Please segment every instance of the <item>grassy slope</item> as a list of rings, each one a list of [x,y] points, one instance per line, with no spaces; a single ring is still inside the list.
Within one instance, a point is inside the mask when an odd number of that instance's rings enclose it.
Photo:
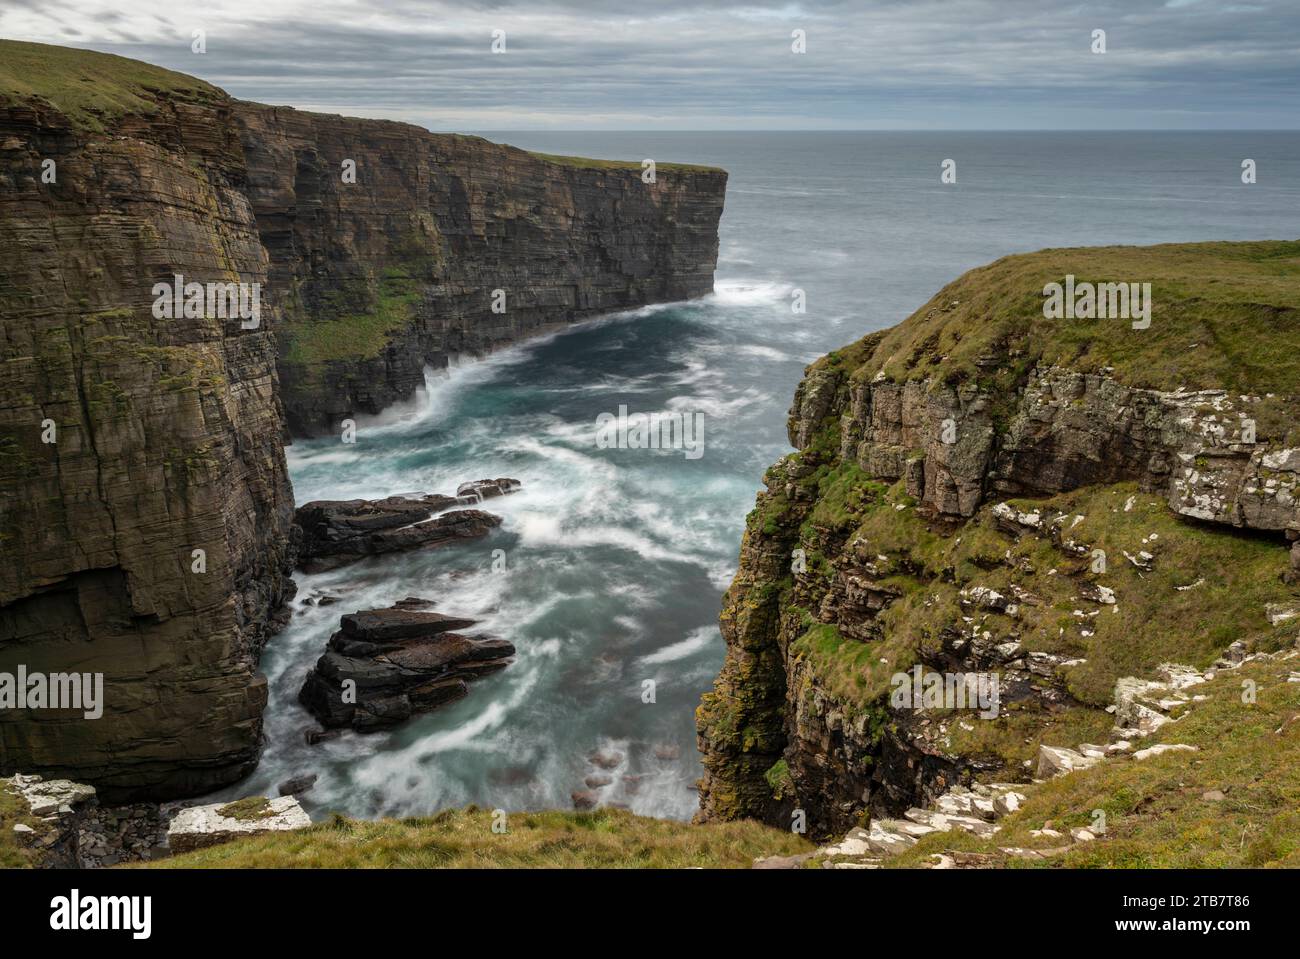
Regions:
[[[32,827],[38,836],[47,833],[50,828],[48,824],[29,813],[26,802],[18,795],[0,785],[0,869],[17,868],[27,868],[34,865],[37,858],[33,850],[19,841],[13,827],[19,823]]]
[[[890,676],[915,664],[924,648],[938,648],[942,631],[973,617],[1000,642],[1017,639],[1026,652],[1044,652],[1087,661],[1064,671],[1067,688],[1080,704],[1047,712],[1034,705],[1008,704],[997,720],[951,724],[949,750],[999,761],[1013,771],[1036,756],[1038,744],[1074,747],[1080,742],[1105,742],[1114,719],[1106,712],[1118,677],[1151,674],[1161,662],[1175,661],[1206,668],[1233,639],[1250,638],[1264,650],[1281,648],[1295,638],[1293,624],[1268,625],[1264,605],[1300,601],[1300,591],[1280,582],[1288,563],[1286,551],[1274,542],[1182,522],[1154,495],[1140,493],[1133,484],[1079,490],[1038,501],[1010,500],[1019,507],[1084,517],[1069,533],[1077,542],[1104,549],[1111,559],[1104,574],[1092,573],[1089,559],[1069,556],[1045,537],[1027,535],[1015,539],[993,528],[987,508],[953,535],[943,535],[910,509],[898,511],[893,506],[909,500],[897,487],[890,490],[883,503],[849,519],[869,554],[888,556],[883,583],[899,591],[901,597],[880,615],[883,639],[866,644],[841,636],[834,626],[812,624],[795,646],[828,691],[864,712],[890,690]],[[1037,597],[1037,604],[1020,604],[1016,617],[960,605],[962,587],[987,586],[1006,594],[1013,583]],[[1074,612],[1099,609],[1097,604],[1079,600],[1080,588],[1089,583],[1112,588],[1118,601],[1095,616],[1079,617]],[[1144,549],[1155,554],[1154,569],[1141,571],[1123,558]]]
[[[1071,560],[1045,540],[1029,536],[1016,542],[992,529],[987,508],[959,530],[940,528],[916,514],[900,483],[888,489],[839,457],[839,421],[828,421],[799,457],[822,464],[801,482],[818,502],[800,533],[814,570],[821,561],[816,544],[828,531],[890,558],[884,583],[903,594],[882,616],[884,643],[863,644],[840,639],[831,627],[812,628],[799,642],[826,670],[833,688],[850,700],[867,701],[883,692],[893,671],[912,664],[918,643],[935,641],[939,629],[959,620],[958,588],[980,584],[1004,590],[1012,581],[1045,599],[1043,606],[1022,609],[1021,629],[1025,648],[1090,658],[1071,678],[1072,692],[1086,701],[1105,703],[1116,677],[1152,667],[1163,657],[1205,665],[1242,630],[1263,625],[1262,604],[1295,595],[1278,581],[1287,559],[1278,546],[1181,521],[1153,495],[1138,494],[1131,512],[1121,507],[1137,490],[1130,486],[1072,492],[1044,501],[1011,501],[1023,507],[1085,515],[1070,537],[1106,549],[1112,559],[1106,576],[1090,576],[1087,562]],[[813,366],[845,369],[852,380],[891,379],[978,380],[1014,399],[1018,379],[1035,363],[1060,363],[1078,369],[1114,368],[1114,376],[1133,385],[1276,391],[1276,422],[1260,422],[1261,438],[1296,430],[1294,396],[1300,393],[1300,242],[1253,242],[1051,250],[1009,257],[962,275],[901,324],[826,355]],[[1044,320],[1042,286],[1067,274],[1095,281],[1127,279],[1152,282],[1155,305],[1150,329],[1134,330],[1122,320]],[[1075,582],[1048,572],[1055,569],[1114,587],[1121,595],[1118,614],[1105,613],[1093,637],[1082,637],[1072,617]],[[775,528],[789,503],[776,496],[750,518],[751,526]],[[1143,548],[1158,555],[1155,572],[1138,572],[1122,558]],[[1201,578],[1209,584],[1196,590],[1174,591]],[[1140,541],[1155,532],[1158,546]]]
[[[950,383],[973,381],[1012,396],[1027,370],[1036,363],[1059,364],[1090,373],[1109,366],[1118,380],[1133,386],[1167,389],[1223,388],[1233,392],[1300,394],[1300,241],[1253,242],[1054,249],[1007,257],[965,274],[947,286],[901,324],[829,354],[817,364],[856,367],[855,377],[867,381],[882,371],[893,381],[928,379]],[[1126,320],[1048,320],[1043,317],[1044,284],[1063,281],[1067,273],[1088,282],[1151,282],[1153,305],[1151,328],[1134,331]],[[976,362],[983,356],[999,361],[982,369]],[[1268,424],[1260,422],[1261,439],[1267,434]]]
[[[944,527],[917,514],[900,483],[888,489],[838,457],[839,422],[827,422],[802,456],[822,465],[802,482],[818,502],[800,530],[812,570],[825,566],[816,544],[859,538],[863,555],[882,556],[883,582],[901,595],[880,617],[882,639],[865,644],[807,616],[816,603],[787,592],[787,612],[803,617],[807,630],[794,647],[827,688],[848,704],[869,712],[888,689],[889,675],[910,665],[966,614],[1000,640],[1019,639],[1024,649],[1087,659],[1066,673],[1068,689],[1082,704],[1049,712],[1013,704],[996,722],[951,723],[947,748],[964,755],[999,759],[1013,772],[1044,743],[1068,746],[1105,740],[1113,720],[1105,711],[1117,676],[1148,675],[1162,660],[1208,666],[1231,640],[1246,639],[1265,651],[1291,645],[1295,625],[1268,626],[1264,604],[1293,602],[1300,593],[1280,580],[1288,561],[1281,543],[1182,520],[1131,484],[1079,490],[1042,500],[1010,500],[1017,508],[1083,517],[1067,537],[1106,550],[1110,560],[1104,575],[1039,536],[1006,536],[989,521],[991,502],[966,525]],[[1263,242],[1044,251],[1005,259],[962,276],[901,324],[825,356],[817,365],[847,371],[852,379],[976,381],[1012,399],[1025,373],[1036,363],[1058,363],[1086,371],[1112,367],[1117,378],[1136,386],[1214,388],[1276,394],[1260,434],[1296,439],[1300,371],[1300,242]],[[1203,754],[1189,764],[1185,757],[1114,766],[1031,788],[1030,808],[991,843],[964,836],[932,838],[899,862],[913,865],[938,849],[1053,844],[1024,838],[1047,818],[1066,826],[1087,824],[1093,808],[1106,808],[1113,821],[1108,841],[1074,851],[1063,861],[1078,865],[1259,865],[1295,859],[1300,768],[1292,739],[1270,739],[1300,703],[1283,667],[1273,663],[1269,694],[1251,709],[1234,700],[1241,677],[1222,681],[1232,687],[1155,739],[1201,744]],[[1150,330],[1132,330],[1124,320],[1049,321],[1042,318],[1042,286],[1068,273],[1081,280],[1152,281],[1155,306]],[[1020,605],[1018,617],[960,607],[959,589],[980,584],[1005,592],[1013,582],[1042,601]],[[1087,619],[1074,614],[1098,608],[1076,597],[1086,582],[1114,588],[1118,603]],[[751,526],[779,527],[786,505],[778,497],[751,516]],[[1123,558],[1123,551],[1155,553],[1154,570],[1139,570]],[[1229,792],[1228,803],[1207,805],[1199,797],[1210,788]]]
[[[114,118],[129,114],[150,114],[156,111],[158,94],[188,102],[216,102],[226,97],[220,89],[196,78],[142,62],[113,55],[66,47],[0,39],[0,102],[20,102],[35,98],[45,101],[66,115],[77,128],[102,133]]]
[[[1068,533],[1075,541],[1107,551],[1106,573],[1092,573],[1090,557],[1074,557],[1053,545],[1048,536],[1011,537],[995,529],[987,507],[954,534],[946,535],[912,509],[896,510],[893,506],[910,501],[897,485],[882,503],[849,520],[868,553],[887,557],[881,584],[897,589],[901,597],[880,615],[884,639],[868,644],[832,637],[815,627],[800,641],[809,650],[816,646],[828,686],[845,699],[867,701],[888,690],[890,675],[913,664],[918,647],[939,643],[939,630],[960,623],[963,616],[986,617],[982,625],[1001,641],[1014,632],[1025,649],[1088,660],[1068,673],[1070,692],[1085,702],[1108,705],[1116,678],[1150,671],[1161,662],[1174,660],[1207,667],[1232,640],[1252,634],[1276,648],[1264,611],[1265,604],[1300,601],[1300,591],[1279,581],[1289,562],[1279,543],[1184,522],[1170,512],[1157,495],[1139,492],[1133,483],[1075,491],[1040,500],[1010,499],[1016,507],[1083,517]],[[962,587],[986,586],[1007,594],[1012,583],[1032,593],[1040,602],[1020,605],[1015,617],[960,605]],[[1080,618],[1073,611],[1098,609],[1097,604],[1079,600],[1079,590],[1086,582],[1114,589],[1117,602],[1094,617]],[[1146,549],[1155,555],[1153,570],[1140,570],[1123,557]]]
[[[493,813],[473,808],[449,810],[430,818],[365,822],[339,818],[300,832],[251,838],[147,864],[154,868],[631,868],[748,868],[756,856],[809,852],[812,847],[801,838],[750,822],[696,826],[674,821],[652,819],[609,808],[583,813],[553,811],[510,814],[505,833],[493,833]]]
[[[380,355],[389,344],[392,335],[410,323],[420,295],[418,282],[394,268],[365,284],[364,300],[370,304],[370,310],[358,312],[345,309],[339,312],[329,309],[324,316],[306,316],[302,310],[288,307],[285,312],[286,321],[280,332],[283,361],[303,368],[307,376],[319,375],[330,361],[372,358]]]
[[[1048,861],[1007,860],[1007,866],[1130,867],[1157,868],[1300,867],[1300,684],[1286,681],[1300,660],[1262,661],[1222,673],[1212,682],[1192,688],[1195,694],[1209,696],[1141,745],[1163,742],[1198,746],[1196,753],[1176,752],[1143,760],[1112,761],[1026,789],[1029,800],[1019,812],[1003,820],[1000,832],[988,841],[965,834],[927,837],[890,865],[918,866],[933,852],[956,849],[996,855],[1000,847],[1059,848],[1062,840],[1029,836],[1049,822],[1057,831],[1093,824],[1093,810],[1105,811],[1106,833],[1097,841],[1076,844],[1066,853]],[[1243,702],[1244,680],[1256,683],[1256,702]],[[1205,798],[1213,790],[1224,794],[1224,799]]]

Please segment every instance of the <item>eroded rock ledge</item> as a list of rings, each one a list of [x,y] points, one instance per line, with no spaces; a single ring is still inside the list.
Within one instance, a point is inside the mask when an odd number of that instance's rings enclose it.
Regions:
[[[522,484],[516,479],[503,478],[462,483],[455,496],[436,494],[409,494],[374,500],[312,501],[296,510],[296,522],[302,533],[299,555],[299,567],[310,573],[326,571],[373,555],[439,547],[461,540],[482,538],[501,523],[501,517],[478,509],[455,509],[519,491]]]
[[[342,616],[341,629],[331,637],[328,649],[308,675],[298,699],[327,728],[349,727],[365,733],[397,725],[415,714],[431,710],[466,696],[469,681],[507,667],[516,650],[512,644],[500,638],[459,632],[475,625],[475,620],[432,612],[428,600],[410,599],[388,609],[363,611]]]

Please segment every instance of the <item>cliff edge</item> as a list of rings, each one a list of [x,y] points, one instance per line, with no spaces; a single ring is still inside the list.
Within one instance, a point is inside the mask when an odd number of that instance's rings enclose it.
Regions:
[[[1278,651],[1295,642],[1300,485],[1300,242],[1264,242],[1050,250],[1003,259],[960,277],[897,327],[870,335],[808,367],[789,417],[792,453],[770,468],[745,532],[738,572],[724,602],[725,665],[696,714],[706,773],[701,785],[702,819],[754,818],[789,828],[792,815],[806,815],[812,835],[827,836],[933,803],[957,787],[1029,782],[1037,777],[1040,748],[1108,742],[1120,680],[1155,678],[1166,662],[1210,670],[1226,649]],[[1151,320],[1044,317],[1044,288],[1068,279],[1150,283]],[[994,705],[899,698],[932,678],[996,677],[999,699]]]

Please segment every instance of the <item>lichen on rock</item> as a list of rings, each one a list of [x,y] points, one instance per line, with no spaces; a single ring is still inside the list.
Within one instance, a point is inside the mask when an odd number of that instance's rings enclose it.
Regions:
[[[771,469],[746,526],[738,572],[723,604],[727,660],[696,715],[706,774],[701,784],[701,818],[753,817],[788,828],[792,811],[803,810],[814,835],[839,835],[865,819],[926,806],[959,784],[1030,778],[1041,746],[1067,748],[1103,737],[1111,722],[1106,710],[1118,678],[1153,674],[1167,660],[1206,666],[1243,636],[1269,649],[1290,642],[1282,615],[1297,599],[1285,544],[1300,537],[1294,464],[1300,373],[1292,359],[1300,308],[1300,243],[1254,243],[1060,251],[1006,258],[958,279],[901,325],[869,336],[812,364],[796,393],[788,426],[794,452]],[[1054,276],[1104,272],[1152,276],[1157,304],[1150,329],[1042,319],[1041,290]],[[1000,677],[1002,701],[996,719],[952,709],[893,709],[888,696],[894,678],[915,668],[948,676],[988,671]],[[779,794],[766,773],[784,763]]]

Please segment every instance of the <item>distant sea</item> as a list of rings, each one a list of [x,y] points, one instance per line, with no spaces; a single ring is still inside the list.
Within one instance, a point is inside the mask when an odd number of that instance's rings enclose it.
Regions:
[[[271,684],[265,757],[255,774],[220,797],[267,793],[289,775],[314,772],[321,777],[304,802],[315,815],[331,809],[362,817],[421,814],[464,803],[514,810],[572,806],[571,793],[596,782],[599,799],[654,816],[688,818],[696,808],[694,709],[724,659],[717,621],[721,595],[734,572],[743,524],[766,467],[787,452],[785,414],[804,366],[825,352],[900,321],[961,272],[1010,253],[1064,246],[1300,237],[1300,133],[494,133],[483,136],[541,152],[719,165],[730,172],[714,295],[612,316],[430,376],[427,394],[363,427],[354,447],[329,439],[298,442],[288,450],[297,499],[372,497],[419,489],[446,493],[464,480],[505,475],[523,480],[523,492],[489,504],[505,525],[489,540],[443,551],[378,559],[327,574],[299,577],[298,610],[289,628],[271,643],[262,662]],[[410,594],[435,598],[443,611],[472,614],[520,650],[515,665],[472,686],[469,698],[386,733],[344,737],[309,748],[302,732],[316,725],[295,700],[304,674],[322,651],[342,612],[385,605]],[[595,418],[622,405],[632,412],[704,412],[705,455],[689,460],[681,452],[597,449]],[[1258,183],[1241,184],[1241,161],[1256,160]],[[956,160],[957,184],[939,182],[944,159]],[[341,596],[325,608],[302,605],[325,590]],[[791,292],[805,290],[807,313],[791,313]],[[599,750],[618,765],[603,770],[589,760]]]

